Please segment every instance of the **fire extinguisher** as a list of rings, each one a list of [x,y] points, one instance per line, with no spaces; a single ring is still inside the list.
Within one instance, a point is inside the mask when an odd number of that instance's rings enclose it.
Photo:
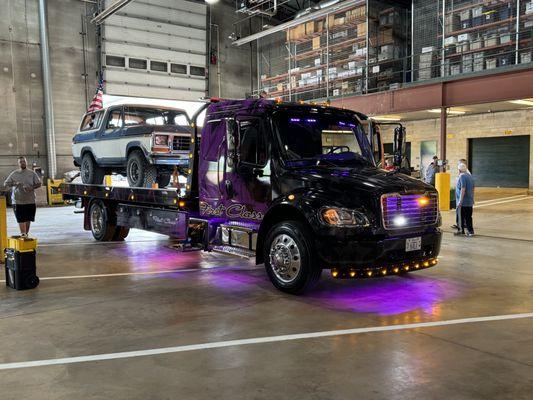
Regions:
[[[215,65],[216,65],[218,60],[217,59],[217,55],[215,50],[213,49],[211,49],[210,56],[210,64]]]

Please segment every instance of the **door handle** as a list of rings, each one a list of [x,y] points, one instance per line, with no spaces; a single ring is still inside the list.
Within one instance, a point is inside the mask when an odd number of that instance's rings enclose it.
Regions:
[[[234,188],[231,180],[225,180],[225,186],[226,192],[229,198],[233,198],[234,196]]]

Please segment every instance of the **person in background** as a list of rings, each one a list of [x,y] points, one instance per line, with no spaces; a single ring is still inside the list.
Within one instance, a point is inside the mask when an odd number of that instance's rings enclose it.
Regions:
[[[385,161],[384,169],[388,171],[394,171],[395,169],[395,168],[391,159],[387,158]]]
[[[16,219],[19,225],[21,236],[27,237],[30,227],[31,222],[35,220],[36,206],[36,201],[35,190],[41,186],[41,181],[36,173],[32,170],[27,170],[27,162],[25,157],[19,157],[18,160],[19,169],[12,171],[4,183],[4,186],[12,189],[12,202]]]
[[[425,183],[435,186],[435,176],[438,171],[438,157],[435,155],[432,162],[427,166],[424,179]]]
[[[461,228],[461,208],[456,206],[456,224],[451,226],[453,229],[460,230]],[[467,160],[465,159],[459,159],[458,164],[464,164],[468,167]],[[459,178],[459,175],[458,174],[456,181],[456,185]],[[466,173],[471,174],[469,170],[467,169]]]
[[[461,224],[455,235],[461,235],[466,234],[466,236],[474,236],[473,220],[472,216],[473,212],[475,183],[471,173],[469,173],[466,164],[460,163],[458,166],[459,176],[456,185],[456,204],[461,216]]]

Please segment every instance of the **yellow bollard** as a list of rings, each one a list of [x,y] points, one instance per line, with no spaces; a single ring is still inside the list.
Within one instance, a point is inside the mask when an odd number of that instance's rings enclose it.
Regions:
[[[446,211],[450,210],[450,174],[446,172],[442,172],[440,173],[436,173],[435,186],[438,192],[439,196],[439,205],[440,211]]]
[[[112,186],[112,175],[105,175],[104,178],[104,185],[107,186]]]
[[[5,264],[5,253],[4,251],[7,246],[7,214],[6,199],[4,196],[0,196],[0,245],[1,249],[0,261]]]

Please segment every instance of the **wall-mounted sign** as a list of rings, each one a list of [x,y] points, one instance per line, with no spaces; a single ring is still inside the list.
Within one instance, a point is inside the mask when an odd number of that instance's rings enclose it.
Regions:
[[[505,130],[504,133],[506,135],[511,135],[512,134],[512,130]]]

